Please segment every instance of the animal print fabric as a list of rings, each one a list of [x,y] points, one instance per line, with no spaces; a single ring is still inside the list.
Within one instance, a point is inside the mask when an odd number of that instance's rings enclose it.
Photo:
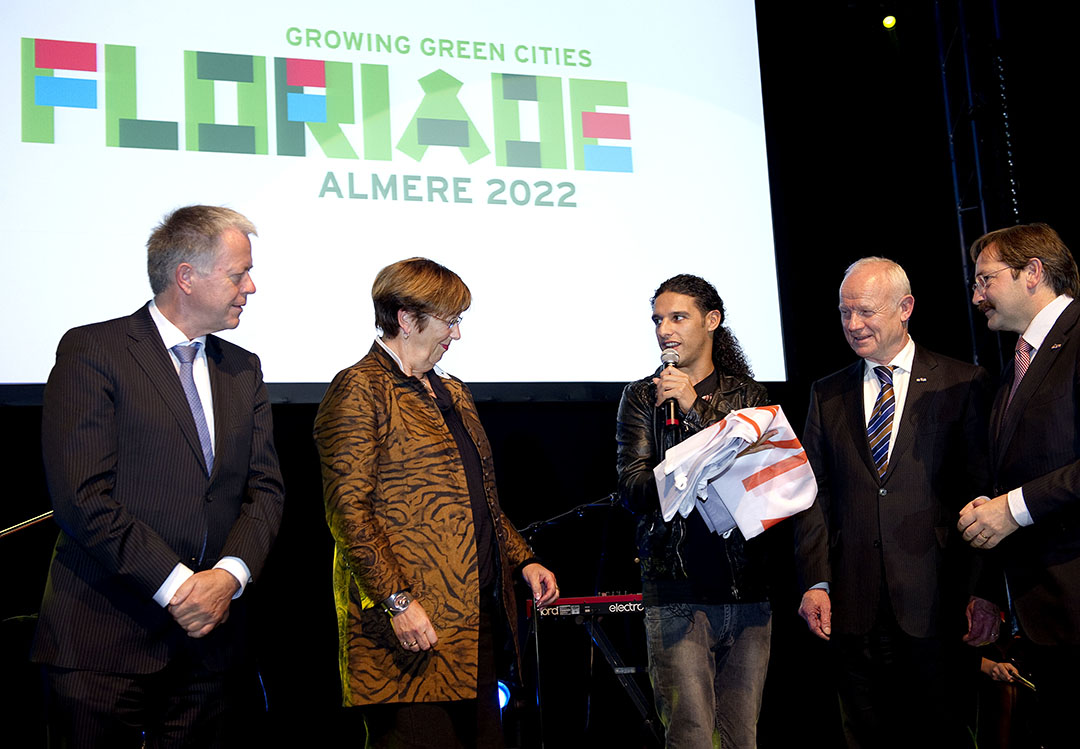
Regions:
[[[359,363],[339,373],[330,385],[317,413],[314,434],[320,458],[327,520],[335,542],[333,574],[339,636],[339,661],[345,705],[470,699],[476,696],[479,590],[476,549],[472,513],[464,468],[452,437],[436,405],[419,380],[404,375],[390,356],[376,344]],[[518,642],[515,598],[511,573],[533,553],[499,508],[490,448],[468,388],[456,378],[444,380],[463,422],[480,455],[488,507],[492,515],[499,556],[501,594],[516,649]],[[424,607],[440,639],[435,649],[413,653],[402,649],[379,602],[399,590],[408,590]]]

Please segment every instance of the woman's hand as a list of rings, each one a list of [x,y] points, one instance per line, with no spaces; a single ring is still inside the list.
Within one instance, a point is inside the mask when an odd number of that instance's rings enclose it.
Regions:
[[[525,581],[531,589],[535,604],[538,608],[549,605],[559,597],[559,591],[554,574],[539,563],[531,563],[522,568],[521,573]]]
[[[392,625],[399,644],[404,649],[413,652],[425,651],[431,649],[437,644],[438,638],[426,612],[420,602],[414,599],[404,611],[395,615],[391,619]]]

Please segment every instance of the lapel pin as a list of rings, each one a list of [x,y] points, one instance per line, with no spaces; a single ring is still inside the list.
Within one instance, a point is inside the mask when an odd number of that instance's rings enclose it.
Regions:
[[[927,382],[927,378],[925,377],[919,377],[914,381],[919,382]]]
[[[1053,350],[1060,348],[1062,345],[1062,343],[1055,343],[1050,347],[1052,351]]]

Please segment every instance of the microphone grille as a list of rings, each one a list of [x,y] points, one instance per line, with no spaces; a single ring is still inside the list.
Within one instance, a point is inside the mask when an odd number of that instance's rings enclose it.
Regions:
[[[678,363],[680,357],[678,351],[674,349],[664,349],[661,355],[661,360],[663,365],[674,365]]]

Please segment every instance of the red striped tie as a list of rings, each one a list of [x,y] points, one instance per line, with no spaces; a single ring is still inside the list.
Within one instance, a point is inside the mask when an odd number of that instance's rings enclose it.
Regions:
[[[1030,355],[1033,349],[1022,336],[1017,342],[1014,354],[1014,379],[1006,405],[1006,412],[1011,403],[1016,391],[1030,364]]]

